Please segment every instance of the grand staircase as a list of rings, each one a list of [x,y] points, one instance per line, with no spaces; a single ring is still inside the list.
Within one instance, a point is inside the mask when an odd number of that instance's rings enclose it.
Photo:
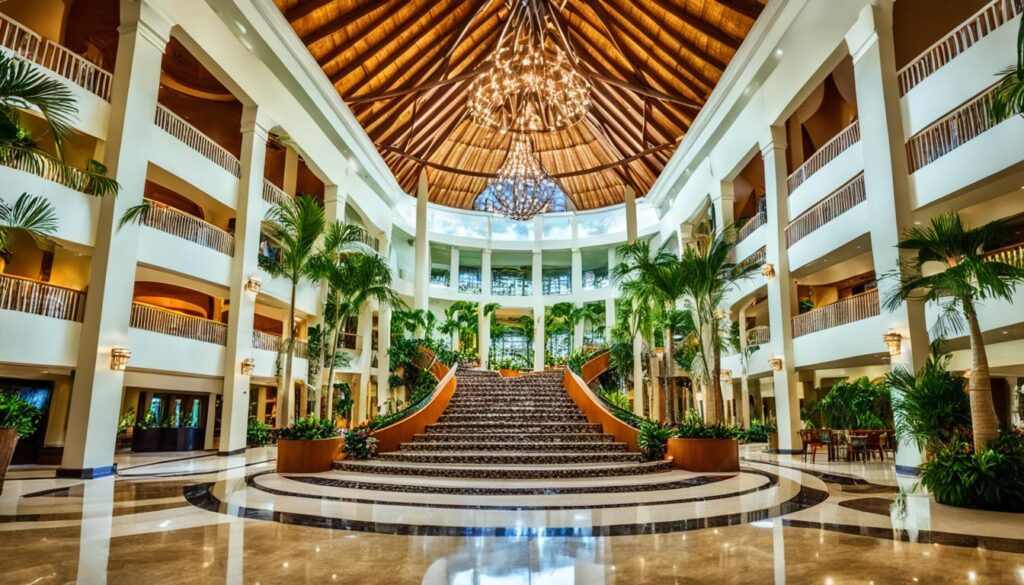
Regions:
[[[671,467],[669,462],[644,462],[640,454],[628,452],[624,443],[615,442],[612,435],[604,434],[600,425],[591,424],[563,388],[561,371],[529,374],[516,378],[502,378],[492,371],[467,370],[458,372],[457,389],[440,419],[397,451],[379,454],[375,460],[338,462],[336,466],[340,471],[433,477],[505,479],[541,479],[627,476],[668,471]]]

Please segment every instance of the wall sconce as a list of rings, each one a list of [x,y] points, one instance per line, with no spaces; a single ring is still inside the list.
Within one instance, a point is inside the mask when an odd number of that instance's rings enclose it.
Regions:
[[[258,277],[251,276],[244,285],[244,289],[254,294],[258,294],[261,290],[262,282]]]
[[[772,358],[767,361],[772,370],[776,372],[781,371],[783,366],[783,360],[780,358]]]
[[[898,332],[891,331],[884,334],[883,339],[888,349],[890,356],[897,356],[901,354],[901,345],[902,335]]]
[[[713,315],[714,315],[715,319],[721,320],[726,318],[727,317],[727,313],[723,311],[715,311]]]
[[[761,273],[765,278],[770,279],[774,278],[776,274],[774,265],[770,263],[765,263],[761,269]]]
[[[130,349],[122,347],[114,347],[111,351],[111,359],[110,366],[112,370],[121,371],[125,371],[127,366],[128,361],[132,355],[132,351]]]
[[[240,370],[242,375],[250,376],[255,367],[256,362],[254,358],[249,357],[242,360]]]
[[[731,383],[732,379],[732,373],[730,369],[721,370],[720,378],[721,382],[726,384]]]

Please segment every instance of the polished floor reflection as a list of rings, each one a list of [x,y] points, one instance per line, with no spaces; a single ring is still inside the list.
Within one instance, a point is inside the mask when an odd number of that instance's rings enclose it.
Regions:
[[[281,477],[273,473],[274,449],[258,449],[236,457],[178,454],[121,457],[119,477],[92,481],[56,479],[48,468],[13,469],[0,500],[0,583],[408,583],[413,584],[858,583],[1024,583],[1024,519],[1018,515],[965,511],[938,505],[922,495],[909,497],[905,514],[889,511],[899,481],[885,463],[804,465],[797,457],[777,459],[751,447],[744,450],[744,472],[722,476],[677,473],[649,476],[643,487],[629,478],[555,482],[555,489],[540,492],[526,482],[416,478],[386,490],[344,473]]]

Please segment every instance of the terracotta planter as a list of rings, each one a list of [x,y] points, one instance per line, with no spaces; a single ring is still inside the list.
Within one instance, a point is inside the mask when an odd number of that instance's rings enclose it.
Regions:
[[[500,377],[517,377],[521,376],[521,372],[519,370],[503,369],[498,369]]]
[[[309,440],[300,440],[278,439],[277,444],[277,452],[276,469],[278,473],[314,473],[330,471],[334,460],[340,458],[343,440],[340,436],[336,438]]]
[[[17,443],[18,437],[14,429],[10,428],[0,428],[0,494],[2,494],[4,480]]]
[[[669,438],[668,443],[668,455],[674,459],[674,466],[679,469],[698,472],[726,472],[739,470],[739,460],[738,441],[734,439],[697,439]]]

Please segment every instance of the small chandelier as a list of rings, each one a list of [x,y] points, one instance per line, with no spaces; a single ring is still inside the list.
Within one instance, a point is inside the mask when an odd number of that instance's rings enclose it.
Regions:
[[[887,347],[890,356],[897,356],[901,354],[901,348],[902,336],[899,332],[889,331],[883,335],[883,340]]]
[[[486,189],[490,192],[483,210],[501,214],[511,220],[526,221],[549,210],[560,189],[552,178],[546,173],[533,149],[528,136],[517,133],[513,138],[506,158]]]
[[[585,116],[590,106],[590,83],[574,66],[570,46],[563,49],[558,40],[567,38],[557,23],[548,18],[542,5],[546,0],[506,0],[509,6],[508,27],[502,33],[496,50],[489,58],[490,68],[476,77],[469,87],[467,106],[472,121],[476,124],[503,132],[531,132],[560,130],[573,126]],[[547,32],[549,26],[559,33],[551,35],[554,42],[549,43]]]

